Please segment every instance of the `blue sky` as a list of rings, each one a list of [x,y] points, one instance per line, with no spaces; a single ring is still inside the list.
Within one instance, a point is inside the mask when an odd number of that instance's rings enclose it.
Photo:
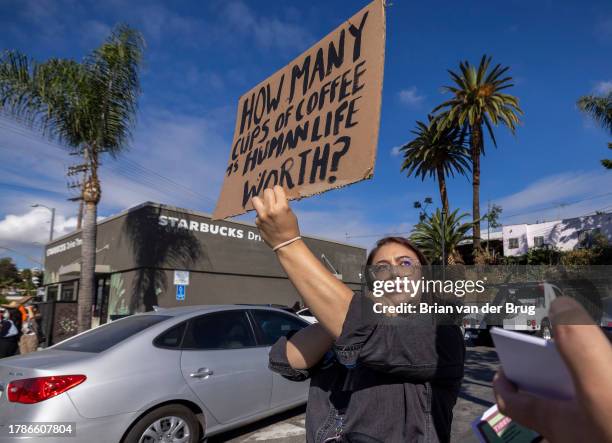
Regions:
[[[612,89],[612,3],[608,1],[507,1],[502,4],[482,1],[413,2],[394,0],[387,11],[387,42],[381,126],[374,179],[294,204],[304,232],[370,246],[380,233],[407,232],[419,217],[411,202],[429,196],[439,202],[436,182],[403,177],[395,148],[408,141],[416,119],[425,119],[428,112],[446,98],[440,87],[450,82],[446,71],[465,59],[476,63],[483,53],[491,54],[495,61],[510,66],[517,85],[510,91],[519,97],[525,116],[514,137],[504,127],[497,128],[498,150],[487,140],[487,153],[482,162],[481,205],[489,201],[503,205],[505,223],[519,223],[585,214],[598,209],[612,209],[612,187],[612,176],[598,162],[608,154],[606,147],[610,137],[576,109],[575,102],[580,95]],[[115,23],[125,22],[143,31],[147,45],[138,124],[130,151],[119,161],[103,161],[103,194],[99,215],[106,216],[147,200],[211,212],[220,187],[232,137],[237,97],[283,66],[365,5],[366,1],[152,1],[7,0],[0,3],[0,48],[18,49],[38,59],[65,57],[80,59],[101,42]],[[70,231],[75,225],[76,204],[67,201],[65,168],[76,160],[35,134],[3,118],[0,122],[0,245],[20,252],[12,254],[21,266],[32,266],[41,253],[40,245],[48,235],[48,212],[29,207],[37,202],[58,208],[56,236]],[[471,210],[471,186],[466,177],[449,180],[450,207]],[[252,221],[252,213],[241,218]]]

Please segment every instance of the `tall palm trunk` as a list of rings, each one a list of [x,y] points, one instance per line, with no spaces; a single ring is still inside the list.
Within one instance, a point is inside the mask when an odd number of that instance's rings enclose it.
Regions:
[[[82,197],[84,204],[84,212],[82,232],[81,259],[81,270],[78,301],[78,331],[82,332],[91,328],[92,313],[92,309],[94,297],[95,285],[96,242],[97,232],[97,204],[99,203],[101,195],[100,183],[97,176],[97,160],[98,154],[95,146],[85,149],[85,155],[89,162],[90,174],[84,184],[83,189]]]
[[[480,158],[482,142],[482,129],[480,121],[477,121],[472,129],[471,145],[472,171],[473,178],[472,182],[473,200],[473,209],[472,213],[473,219],[473,254],[475,258],[480,253],[481,249],[480,213],[480,206],[479,202],[480,192]]]
[[[449,204],[448,200],[447,189],[445,181],[445,176],[442,167],[438,167],[436,170],[439,187],[440,196],[444,215],[449,215]]]
[[[97,204],[93,202],[87,201],[84,206],[85,207],[82,230],[82,259],[78,301],[78,327],[79,333],[91,328],[93,297],[95,288],[96,234]]]

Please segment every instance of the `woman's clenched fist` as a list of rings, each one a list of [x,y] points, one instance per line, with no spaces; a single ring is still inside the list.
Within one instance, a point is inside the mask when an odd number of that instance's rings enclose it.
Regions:
[[[257,197],[253,197],[252,202],[257,213],[256,224],[264,241],[272,248],[296,237],[300,235],[297,218],[289,206],[283,187],[277,185],[272,189],[264,189],[263,198]]]

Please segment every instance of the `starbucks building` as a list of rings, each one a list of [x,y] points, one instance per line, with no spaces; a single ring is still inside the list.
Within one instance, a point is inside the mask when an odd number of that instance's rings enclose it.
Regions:
[[[94,304],[94,325],[137,312],[152,310],[155,306],[170,307],[185,305],[254,303],[293,306],[299,297],[271,250],[262,240],[256,227],[250,223],[211,220],[210,216],[204,213],[148,202],[98,222],[96,254],[96,288]],[[61,305],[65,312],[55,310],[55,317],[75,313],[81,264],[81,232],[77,231],[46,244],[45,259],[45,301]],[[339,242],[304,236],[305,241],[313,252],[331,272],[353,289],[359,289],[360,270],[365,261],[366,249]]]

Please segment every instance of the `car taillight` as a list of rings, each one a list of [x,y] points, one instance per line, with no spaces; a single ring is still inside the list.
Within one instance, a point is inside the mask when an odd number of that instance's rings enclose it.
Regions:
[[[51,376],[23,379],[11,381],[7,386],[8,398],[10,402],[29,404],[37,403],[58,395],[80,384],[87,379],[85,375],[65,375],[63,376]]]

